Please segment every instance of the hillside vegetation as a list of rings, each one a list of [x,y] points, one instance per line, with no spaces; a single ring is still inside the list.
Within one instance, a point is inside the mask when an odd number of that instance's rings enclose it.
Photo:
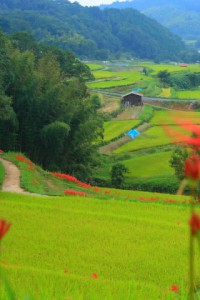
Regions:
[[[137,9],[142,12],[146,15],[153,18],[171,30],[171,31],[185,39],[192,40],[200,40],[200,35],[198,29],[200,25],[200,6],[199,2],[195,0],[189,1],[185,0],[181,1],[177,0],[141,0],[134,0],[130,1],[125,1],[121,2],[117,1],[109,5],[101,5],[101,8],[112,8],[125,9],[132,8]]]
[[[76,174],[79,178],[84,177],[85,180],[91,174],[92,166],[97,164],[97,153],[95,142],[101,137],[103,129],[103,121],[92,98],[87,91],[85,80],[92,77],[89,68],[77,59],[75,55],[69,51],[64,51],[54,47],[49,47],[36,43],[31,35],[27,33],[19,33],[12,36],[9,36],[0,32],[0,42],[1,46],[0,53],[0,140],[1,148],[7,151],[11,150],[20,151],[27,154],[33,161],[38,163],[46,169],[54,171],[59,170]]]
[[[60,47],[64,49],[70,49],[76,53],[79,57],[86,58],[93,58],[105,60],[110,56],[118,58],[121,54],[135,57],[155,59],[158,61],[165,59],[176,60],[180,58],[181,54],[185,47],[181,39],[159,24],[155,21],[147,17],[135,10],[129,9],[121,11],[113,9],[103,11],[96,7],[82,7],[76,2],[72,3],[65,0],[35,0],[34,2],[30,0],[26,1],[14,0],[1,0],[0,5],[0,25],[2,29],[9,33],[13,33],[17,31],[29,31],[33,33],[37,40],[47,44],[52,44]]]

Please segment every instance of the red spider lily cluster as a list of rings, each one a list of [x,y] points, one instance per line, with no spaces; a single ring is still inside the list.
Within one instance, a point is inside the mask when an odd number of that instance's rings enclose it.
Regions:
[[[78,180],[78,179],[68,174],[64,174],[55,172],[52,172],[51,174],[56,177],[64,179],[68,181],[74,182],[75,183],[82,187],[89,189],[91,188],[91,185],[89,184],[87,184]]]
[[[84,192],[81,192],[73,190],[68,189],[70,190],[66,190],[63,192],[67,195],[82,196],[86,197],[88,195]]]
[[[32,161],[28,159],[21,155],[17,155],[15,156],[18,161],[24,162],[30,165],[33,165]]]
[[[0,154],[4,153],[4,152],[1,148],[0,150]]]
[[[1,241],[3,237],[7,232],[10,228],[11,224],[12,223],[7,222],[3,219],[0,219],[0,239]]]

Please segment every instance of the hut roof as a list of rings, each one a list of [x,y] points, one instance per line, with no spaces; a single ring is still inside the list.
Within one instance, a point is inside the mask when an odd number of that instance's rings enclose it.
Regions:
[[[132,94],[137,95],[142,97],[143,95],[144,94],[134,92],[130,92],[126,94],[121,97],[124,97]]]

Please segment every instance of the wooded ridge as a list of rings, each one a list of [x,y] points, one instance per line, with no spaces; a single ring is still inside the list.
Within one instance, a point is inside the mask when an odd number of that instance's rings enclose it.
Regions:
[[[72,3],[66,0],[37,0],[33,1],[29,0],[26,1],[22,0],[0,0],[0,27],[8,33],[13,33],[17,31],[29,31],[33,33],[37,40],[47,44],[53,44],[64,49],[70,49],[81,58],[106,60],[108,57],[119,58],[120,55],[135,56],[140,58],[153,59],[157,61],[166,60],[176,60],[180,58],[181,53],[185,48],[184,44],[179,37],[178,37],[152,19],[147,17],[136,10],[132,9],[123,10],[109,9],[103,11],[97,7],[83,7],[76,2]]]

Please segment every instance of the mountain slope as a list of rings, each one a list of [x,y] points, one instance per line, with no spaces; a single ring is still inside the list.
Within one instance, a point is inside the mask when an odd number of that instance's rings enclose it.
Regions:
[[[138,9],[146,15],[153,18],[171,30],[171,31],[185,39],[200,39],[200,34],[199,30],[200,24],[200,3],[195,0],[185,0],[181,1],[177,0],[135,0],[131,1],[119,2],[117,1],[110,5],[102,5],[101,7],[102,9],[109,8],[115,8],[119,9],[130,8]]]
[[[110,54],[121,54],[127,53],[142,58],[161,60],[166,59],[177,59],[184,48],[183,42],[176,36],[155,21],[132,9],[122,10],[110,9],[103,11],[96,7],[82,7],[77,2],[71,3],[66,0],[36,0],[33,2],[29,0],[9,0],[0,0],[0,25],[6,32],[11,33],[16,31],[27,30],[33,32],[37,39],[48,44],[54,44],[65,49],[70,49],[83,58],[107,59]]]

